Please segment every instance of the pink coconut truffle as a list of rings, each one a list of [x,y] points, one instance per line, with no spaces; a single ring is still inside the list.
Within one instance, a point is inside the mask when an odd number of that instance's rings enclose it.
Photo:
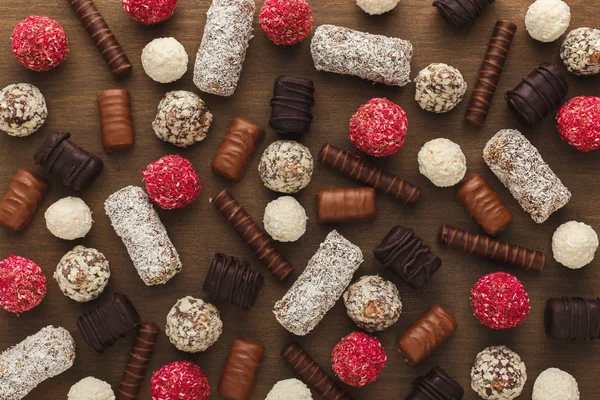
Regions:
[[[52,70],[65,60],[69,51],[68,46],[68,41],[64,30],[58,22],[45,16],[30,16],[17,24],[11,37],[11,41],[12,53],[23,66],[28,69],[39,72]]]
[[[153,400],[208,400],[211,392],[208,379],[200,367],[189,361],[177,361],[166,365],[154,372],[151,381],[151,394]]]
[[[313,14],[311,9],[306,0],[266,0],[263,5],[259,15],[259,21],[263,30],[268,38],[277,45],[294,45],[303,41],[309,36],[312,31],[313,23]]]
[[[353,332],[340,340],[334,348],[331,357],[332,367],[335,373],[342,382],[351,386],[361,387],[375,381],[385,366],[387,357],[382,345],[376,337],[360,332]]]
[[[176,9],[178,0],[122,0],[123,7],[128,16],[137,21],[145,25],[153,25],[167,20],[172,16]]]
[[[0,306],[7,311],[17,314],[30,310],[39,305],[44,298],[47,292],[46,279],[39,266],[31,260],[19,256],[11,255],[6,259],[0,262]]]
[[[558,129],[562,139],[572,146],[583,152],[588,152],[600,148],[600,97],[592,96],[579,96],[571,99],[562,106],[557,114],[556,120]]]

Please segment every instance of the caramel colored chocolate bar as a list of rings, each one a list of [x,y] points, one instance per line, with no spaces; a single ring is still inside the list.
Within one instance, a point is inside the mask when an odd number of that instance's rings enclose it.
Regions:
[[[543,252],[535,250],[531,250],[517,245],[496,240],[444,224],[440,229],[438,238],[440,243],[447,246],[461,249],[465,252],[471,254],[476,254],[482,257],[507,265],[526,270],[532,270],[538,272],[543,271],[546,260],[546,256]]]
[[[433,352],[436,348],[440,346],[444,340],[453,335],[457,328],[457,323],[451,314],[445,309],[438,305],[433,305],[398,338],[398,350],[403,353],[408,363],[412,365],[417,365]]]
[[[130,105],[130,97],[127,89],[107,89],[99,92],[97,96],[98,107],[100,115],[101,124],[102,144],[105,152],[108,153],[115,151],[131,149],[134,144],[134,135]]]
[[[497,195],[487,184],[479,174],[471,174],[466,178],[457,192],[456,195],[472,218],[478,223],[485,233],[491,236],[495,236],[503,230],[512,221],[512,215],[508,209],[503,205],[500,199]]]
[[[142,382],[146,374],[150,360],[155,347],[160,330],[154,322],[142,322],[138,331],[136,339],[131,351],[130,356],[116,395],[116,400],[129,400],[137,398],[140,390]]]
[[[248,400],[250,396],[255,383],[256,373],[258,369],[265,350],[262,345],[253,341],[245,339],[236,339],[233,343],[225,368],[218,386],[218,393],[225,398],[232,400]]]
[[[499,20],[496,24],[480,71],[478,80],[474,88],[471,100],[466,112],[465,118],[476,125],[483,126],[487,117],[492,99],[495,91],[514,36],[517,29],[517,25],[510,21],[504,20]]]
[[[7,191],[0,200],[0,224],[14,231],[24,231],[30,224],[40,203],[46,195],[48,187],[45,181],[32,171],[28,169],[24,168],[18,170],[9,182]]]
[[[376,215],[375,191],[371,188],[345,188],[341,189],[329,189],[320,191],[317,196],[318,223],[330,223],[356,221],[365,221],[374,219]]]
[[[242,118],[234,118],[231,123],[225,135],[214,159],[212,164],[212,168],[214,172],[228,179],[236,181],[241,180],[244,174],[258,143],[264,135],[264,130],[260,127]]]

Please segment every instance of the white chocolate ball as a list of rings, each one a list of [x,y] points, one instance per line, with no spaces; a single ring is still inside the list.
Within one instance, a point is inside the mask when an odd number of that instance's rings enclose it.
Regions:
[[[425,143],[418,154],[419,171],[438,187],[449,187],[457,184],[464,178],[466,171],[466,159],[459,145],[445,138],[438,138]]]
[[[297,379],[292,378],[280,381],[276,383],[268,394],[265,400],[312,400],[313,398],[310,390],[304,383]]]
[[[530,36],[534,39],[543,42],[553,42],[563,35],[569,26],[571,17],[570,8],[563,0],[536,0],[528,9],[525,18],[525,22],[526,28]]]
[[[167,315],[167,320],[165,332],[172,344],[178,349],[185,352],[194,353],[205,351],[216,342],[222,333],[223,326],[220,316],[220,312],[215,306],[200,299],[189,296],[187,296],[178,300]]]
[[[552,249],[555,260],[565,266],[572,269],[579,269],[590,263],[593,259],[599,244],[598,236],[591,226],[577,221],[570,221],[559,226],[552,236]]]
[[[107,286],[110,275],[109,263],[101,252],[93,248],[87,248],[83,246],[77,246],[64,255],[58,263],[54,276],[60,288],[64,295],[78,302],[87,302],[98,298]]]
[[[386,13],[390,11],[396,7],[400,0],[356,0],[357,5],[365,12],[371,15],[378,15]]]
[[[170,83],[176,81],[182,77],[187,70],[188,64],[188,55],[182,44],[172,37],[157,38],[147,44],[142,51],[141,60],[144,71],[153,80],[160,83]]]
[[[69,391],[67,400],[115,400],[115,395],[110,385],[106,382],[90,376],[79,381],[72,386]]]
[[[556,368],[548,368],[539,375],[534,384],[533,391],[532,400],[580,400],[580,394],[577,382],[573,376],[566,372]]]
[[[281,242],[295,242],[306,232],[307,218],[305,210],[299,202],[294,198],[290,196],[283,196],[268,203],[265,209],[263,221],[265,229],[270,236],[274,239]]]
[[[84,237],[90,230],[93,222],[91,210],[82,199],[75,197],[65,197],[52,204],[45,212],[46,225],[49,231],[55,236],[64,240],[73,240]]]

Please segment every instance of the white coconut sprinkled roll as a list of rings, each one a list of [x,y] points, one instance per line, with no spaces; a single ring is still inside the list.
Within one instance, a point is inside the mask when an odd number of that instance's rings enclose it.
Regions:
[[[311,43],[311,52],[315,68],[319,71],[323,71],[356,76],[368,80],[392,86],[404,86],[410,82],[411,61],[413,53],[413,47],[410,42],[402,39],[367,33],[332,25],[322,25],[317,28]]]
[[[230,96],[234,94],[240,77],[248,46],[252,36],[253,29],[252,24],[256,6],[254,0],[213,0],[207,14],[207,19],[201,44],[197,53],[193,77],[194,83],[201,91],[221,96]]]
[[[177,251],[171,241],[164,226],[152,205],[148,196],[139,186],[128,186],[112,194],[105,202],[105,210],[117,235],[121,238],[138,273],[147,286],[165,283],[182,270],[182,265]]]

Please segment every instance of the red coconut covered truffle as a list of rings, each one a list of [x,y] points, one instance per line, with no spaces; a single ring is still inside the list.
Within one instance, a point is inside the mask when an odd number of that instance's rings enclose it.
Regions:
[[[67,58],[68,48],[68,41],[64,30],[59,23],[45,16],[30,16],[17,24],[11,37],[12,47],[12,53],[25,68],[35,71],[48,71],[54,69]]]
[[[557,114],[557,127],[560,133],[562,139],[572,146],[583,152],[588,152],[600,148],[600,97],[592,96],[579,96],[573,98],[563,105]]]
[[[376,337],[360,332],[353,332],[339,341],[334,348],[331,356],[332,368],[340,380],[346,384],[356,387],[361,387],[375,381],[385,366],[387,359],[386,354],[380,342]]]
[[[259,15],[259,20],[262,28],[268,38],[277,45],[295,45],[305,40],[311,34],[313,23],[313,14],[311,8],[305,0],[266,0],[263,5]]]
[[[46,279],[38,265],[31,260],[18,256],[12,255],[0,262],[0,307],[10,312],[17,314],[27,311],[39,305],[44,298],[47,292]]]
[[[177,361],[166,365],[154,372],[151,381],[151,394],[153,400],[207,400],[211,392],[208,379],[200,367],[189,361]]]
[[[122,0],[123,7],[128,16],[142,24],[149,25],[157,24],[167,20],[173,15],[177,6],[177,0]]]
[[[473,287],[471,291],[471,305],[476,318],[484,325],[494,329],[505,329],[515,327],[525,320],[531,309],[529,302],[529,298],[522,284],[517,278],[510,274],[502,272],[497,272],[482,277]]]
[[[185,158],[178,155],[167,155],[148,165],[146,170],[142,172],[149,197],[162,209],[169,210],[181,208],[186,206],[193,202],[198,196],[203,186],[192,164]]]
[[[408,122],[406,114],[402,108],[394,103],[384,98],[373,98],[368,102],[360,106],[351,119],[349,128],[350,132],[350,140],[360,151],[376,157],[385,157],[394,154],[403,146],[405,139],[407,130]]]

